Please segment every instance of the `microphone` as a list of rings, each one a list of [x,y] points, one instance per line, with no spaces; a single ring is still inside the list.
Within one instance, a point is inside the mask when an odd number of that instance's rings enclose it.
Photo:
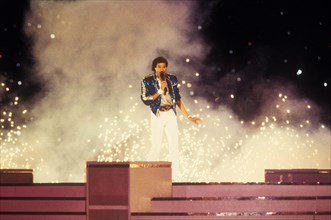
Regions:
[[[164,81],[166,76],[167,75],[163,72],[161,72],[160,75],[162,81]]]
[[[162,81],[165,81],[166,79],[166,73],[162,72],[161,71],[160,76]],[[164,96],[167,92],[167,87],[165,87],[164,90]]]

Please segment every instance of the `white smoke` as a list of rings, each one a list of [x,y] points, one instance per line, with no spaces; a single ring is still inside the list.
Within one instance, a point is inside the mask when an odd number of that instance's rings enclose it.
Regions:
[[[192,54],[196,57],[202,56],[202,44],[198,41],[187,40],[187,33],[195,31],[189,20],[193,5],[188,2],[140,1],[31,1],[31,13],[26,18],[26,32],[33,40],[33,54],[36,60],[35,71],[39,79],[44,85],[46,92],[32,110],[35,117],[35,125],[29,128],[29,138],[37,139],[39,148],[37,151],[47,164],[47,173],[56,180],[66,180],[69,173],[79,175],[83,173],[84,164],[86,160],[96,159],[91,152],[100,150],[100,144],[93,141],[103,135],[99,128],[104,121],[113,121],[117,117],[124,118],[131,110],[134,124],[149,118],[149,110],[140,102],[140,80],[146,75],[151,73],[151,62],[157,55],[164,55],[169,58],[171,71],[171,61],[178,58],[184,60],[185,56]],[[145,138],[148,145],[149,133],[140,131],[138,135],[141,141]],[[126,125],[121,118],[117,128],[127,130]],[[37,180],[46,178],[37,176]],[[97,146],[91,146],[93,142]]]
[[[194,2],[186,1],[31,1],[31,11],[26,18],[26,33],[33,39],[33,53],[36,62],[35,69],[37,80],[43,83],[46,92],[38,96],[40,100],[33,107],[34,121],[21,137],[34,145],[33,155],[36,181],[84,181],[84,166],[86,160],[145,160],[145,154],[149,147],[149,122],[150,110],[140,102],[140,81],[143,76],[150,73],[152,59],[161,54],[169,59],[169,72],[176,73],[181,83],[181,89],[184,101],[192,113],[199,114],[205,119],[200,126],[192,125],[178,113],[181,133],[181,160],[183,171],[182,181],[263,181],[263,169],[280,168],[330,168],[330,131],[324,127],[311,131],[307,121],[298,129],[303,117],[298,117],[296,124],[286,123],[287,118],[278,112],[287,111],[283,104],[275,109],[278,102],[297,106],[293,112],[300,114],[307,104],[290,96],[284,103],[282,97],[274,96],[272,101],[265,102],[266,110],[253,122],[243,122],[229,109],[222,106],[214,110],[205,100],[194,100],[188,93],[195,90],[196,71],[193,66],[203,59],[208,48],[197,34],[197,28],[190,20],[195,12]],[[191,62],[185,62],[186,57],[191,58]],[[311,116],[306,111],[304,117]]]

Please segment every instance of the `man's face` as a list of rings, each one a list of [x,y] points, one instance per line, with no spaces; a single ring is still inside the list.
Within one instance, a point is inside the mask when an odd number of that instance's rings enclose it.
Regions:
[[[158,77],[162,71],[163,72],[165,73],[167,69],[167,67],[165,63],[158,63],[155,68],[155,72],[157,75]]]

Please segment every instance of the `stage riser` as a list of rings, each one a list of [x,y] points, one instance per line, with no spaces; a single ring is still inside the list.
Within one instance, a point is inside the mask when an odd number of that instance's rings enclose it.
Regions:
[[[331,171],[327,169],[326,170],[316,169],[266,169],[265,172],[265,182],[271,183],[275,183],[279,182],[284,183],[314,183],[312,184],[320,183],[331,184]]]
[[[72,212],[85,212],[86,210],[86,201],[84,200],[29,200],[11,200],[1,199],[0,202],[1,211],[4,210],[7,212]]]
[[[330,220],[331,216],[323,215],[325,216],[313,215],[285,215],[279,216],[280,215],[276,216],[131,216],[131,220]],[[86,220],[86,216],[74,215],[1,215],[1,220]]]
[[[184,185],[174,184],[173,187],[173,197],[218,197],[235,196],[239,197],[248,196],[246,197],[268,196],[281,197],[279,196],[290,197],[315,196],[331,196],[331,185],[281,185],[247,184],[248,185],[240,184],[218,184],[196,185],[192,185],[188,184]]]
[[[59,184],[35,184],[33,185],[4,185],[0,186],[0,219],[3,220],[86,220],[86,189],[85,184],[73,184],[71,185],[67,184],[63,185]]]
[[[39,214],[35,214],[31,215],[27,214],[28,215],[10,214],[12,215],[0,215],[0,219],[3,220],[86,220],[86,215],[71,215],[73,214],[67,215],[55,215]]]
[[[272,215],[268,216],[133,216],[132,215],[131,220],[330,220],[331,215],[320,215],[322,216],[316,215],[278,215],[270,216]]]
[[[31,169],[0,169],[0,184],[32,184],[33,182],[33,170]]]
[[[11,185],[13,186],[0,186],[1,197],[22,197],[39,198],[37,197],[54,198],[58,197],[61,198],[85,198],[86,196],[86,189],[85,184],[69,185],[65,185],[55,184],[53,185],[35,185],[17,186]]]
[[[179,185],[173,184],[173,197],[211,197],[234,196],[242,197],[243,196],[290,196],[294,197],[299,196],[331,196],[331,185],[245,185],[237,184],[225,185],[221,184],[213,185]],[[1,197],[62,197],[81,198],[86,196],[85,183],[78,186],[63,186],[59,185],[49,186],[40,185],[22,186],[0,186]]]
[[[171,167],[171,163],[167,162],[146,162],[142,163],[138,162],[122,162],[118,163],[114,162],[87,162],[87,181],[86,190],[87,188],[86,198],[87,218],[90,220],[128,220],[131,212],[147,212],[151,210],[151,206],[150,199],[156,197],[172,197]]]
[[[171,175],[170,164],[162,164],[150,162],[118,163],[108,163],[90,162],[91,170],[87,170],[87,183],[34,184],[27,182],[17,182],[20,176],[15,176],[14,182],[0,184],[0,220],[104,220],[108,219],[121,220],[213,220],[219,219],[240,220],[244,219],[265,220],[331,220],[331,184],[309,183],[186,183],[171,183]],[[25,175],[25,171],[20,170],[19,175]],[[270,213],[277,213],[271,216]]]
[[[170,200],[168,201],[152,201],[152,212],[177,213],[205,213],[212,212],[210,213],[227,212],[294,212],[331,212],[331,200],[263,200],[219,200],[204,200],[182,201]]]

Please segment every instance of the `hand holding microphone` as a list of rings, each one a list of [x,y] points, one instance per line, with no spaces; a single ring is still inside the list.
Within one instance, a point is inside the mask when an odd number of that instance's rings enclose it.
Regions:
[[[167,88],[168,90],[167,86],[166,77],[166,73],[162,72],[160,73],[161,83],[161,88],[164,92],[164,96],[167,92]]]

